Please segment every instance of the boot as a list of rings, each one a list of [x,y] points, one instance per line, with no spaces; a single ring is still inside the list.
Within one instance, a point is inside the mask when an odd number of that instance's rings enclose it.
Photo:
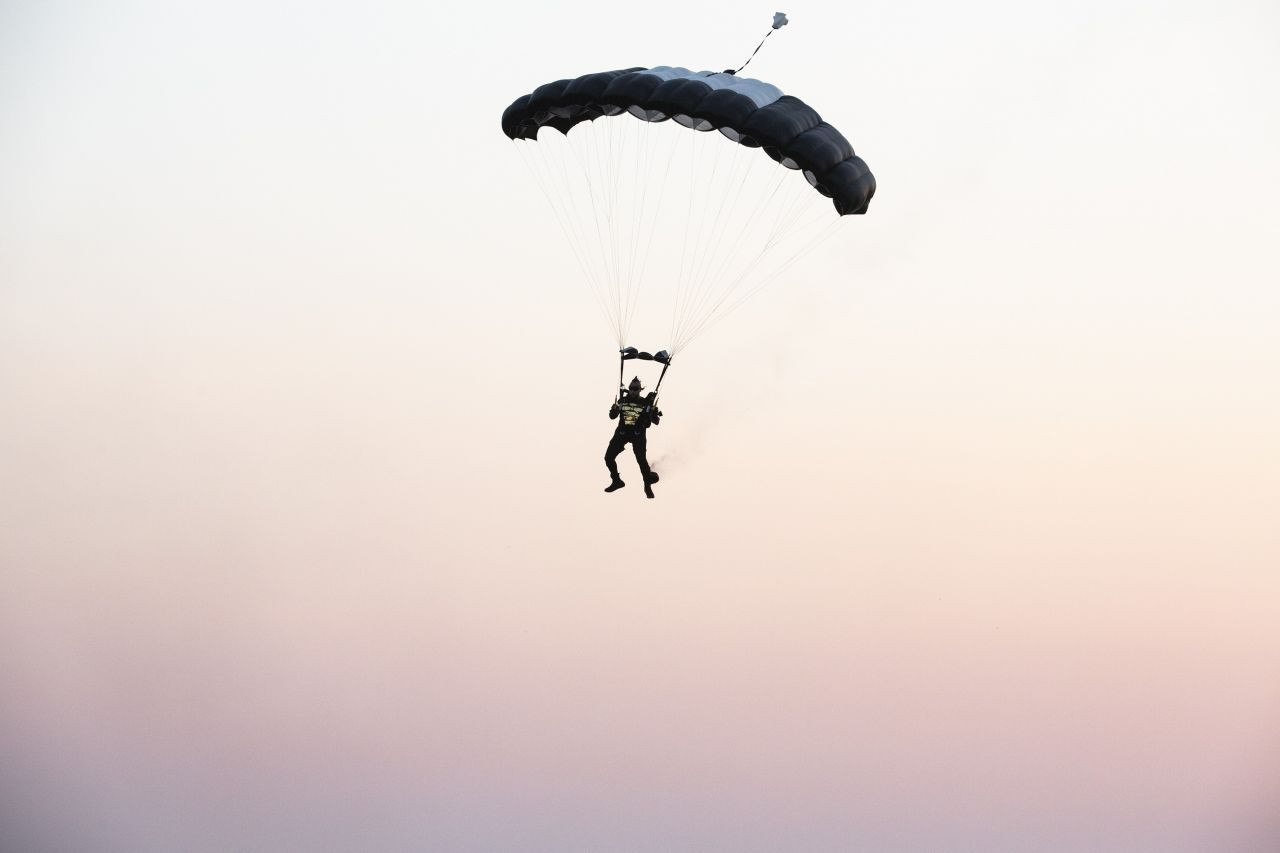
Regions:
[[[611,474],[611,484],[604,489],[605,492],[612,492],[624,487],[626,485],[617,474]]]
[[[647,498],[654,498],[655,496],[650,483],[646,482],[644,487],[644,491]]]

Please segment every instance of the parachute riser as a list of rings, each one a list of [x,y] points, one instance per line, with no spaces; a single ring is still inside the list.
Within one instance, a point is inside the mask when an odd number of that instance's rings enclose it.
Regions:
[[[659,379],[652,393],[652,398],[646,408],[651,409],[656,407],[658,396],[662,382],[665,377],[666,373],[670,366],[670,358],[664,364]]]
[[[659,379],[651,395],[650,405],[654,401],[671,362],[671,356],[665,349],[654,354],[639,351],[633,347],[626,347],[619,351],[620,358],[618,392],[615,402],[620,402],[627,393],[627,388],[624,384],[625,372],[625,364],[627,360],[638,359],[646,361],[656,361],[663,366]]]
[[[618,390],[615,403],[620,403],[623,397],[625,391],[623,383],[626,357],[625,350],[620,350],[620,356]]]

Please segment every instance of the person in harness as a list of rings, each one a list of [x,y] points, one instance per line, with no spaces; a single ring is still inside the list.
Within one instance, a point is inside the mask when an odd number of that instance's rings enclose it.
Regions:
[[[646,497],[654,498],[652,485],[658,481],[658,475],[650,469],[646,455],[646,432],[649,427],[658,424],[663,413],[654,405],[655,395],[640,396],[644,386],[636,376],[628,386],[627,393],[618,400],[609,411],[609,418],[620,421],[606,450],[604,460],[611,477],[611,484],[603,491],[612,492],[626,486],[618,473],[616,458],[630,442],[643,478]]]

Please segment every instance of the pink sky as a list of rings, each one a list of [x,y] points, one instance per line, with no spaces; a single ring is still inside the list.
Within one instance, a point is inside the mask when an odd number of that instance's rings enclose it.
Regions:
[[[584,4],[427,10],[395,2],[346,12],[230,3],[203,12],[138,2],[107,10],[76,3],[0,12],[0,850],[27,851],[877,851],[1264,853],[1280,849],[1280,393],[1280,218],[1275,210],[1279,15],[1269,3],[1095,3],[1050,10],[994,0],[964,7],[922,1],[799,8],[750,70],[808,98],[848,132],[881,181],[872,209],[686,354],[670,375],[650,449],[664,475],[654,502],[633,487],[604,496],[611,343],[497,118],[511,98],[558,76],[639,63],[726,67],[753,45],[773,8],[726,17],[722,3],[636,12]]]

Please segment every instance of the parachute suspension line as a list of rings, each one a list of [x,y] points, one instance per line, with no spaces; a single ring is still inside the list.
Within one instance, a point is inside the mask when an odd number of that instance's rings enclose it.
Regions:
[[[696,294],[697,275],[701,265],[701,259],[708,243],[712,238],[714,228],[724,207],[724,193],[717,193],[717,178],[721,172],[719,168],[722,158],[711,154],[712,166],[707,178],[706,188],[702,195],[703,200],[702,209],[698,219],[696,236],[691,250],[690,261],[685,270],[681,301],[677,310],[679,318],[676,333],[679,338],[680,328],[685,324],[689,308]],[[710,213],[716,195],[720,195],[720,204],[717,210],[717,217],[710,230],[706,227],[711,220]],[[708,140],[705,134],[694,132],[699,140]],[[730,158],[730,171],[736,163],[736,158]],[[708,146],[708,141],[699,141],[704,148]],[[714,145],[718,140],[709,140]]]
[[[838,218],[833,220],[803,247],[789,257],[775,270],[769,274],[761,281],[747,290],[737,299],[722,310],[715,311],[704,320],[693,330],[684,343],[692,339],[731,314],[738,308],[784,274],[833,235],[842,220]]]
[[[609,254],[605,248],[605,232],[608,228],[607,215],[601,213],[600,209],[605,202],[602,196],[597,204],[597,184],[601,184],[600,189],[602,195],[605,189],[604,181],[593,179],[591,167],[595,167],[596,174],[600,175],[600,167],[595,165],[599,160],[599,146],[592,133],[587,133],[584,146],[586,159],[578,153],[577,149],[571,146],[575,159],[586,182],[592,210],[598,247],[605,273],[605,279],[609,286],[609,296],[612,296],[612,315],[615,319],[614,325],[617,330],[620,348],[625,345],[618,320],[620,316],[619,303],[614,272],[609,262]]]
[[[701,174],[698,168],[698,141],[693,133],[689,133],[689,180],[685,185],[689,190],[689,203],[686,207],[685,216],[685,237],[680,243],[680,271],[676,275],[676,296],[671,305],[671,317],[672,341],[675,341],[676,326],[680,318],[680,303],[684,300],[685,284],[685,269],[689,262],[689,238],[694,226],[694,200],[698,198],[698,180]]]
[[[649,234],[645,249],[642,255],[639,279],[642,285],[648,266],[648,260],[652,252],[654,237],[661,214],[668,179],[678,146],[673,139],[661,181],[659,183],[659,194],[650,227]],[[650,122],[643,123],[651,129],[647,133],[655,138],[654,149],[656,153],[661,135],[665,132],[656,127]]]
[[[673,308],[670,340],[673,346],[672,353],[676,351],[694,296],[694,286],[702,245],[702,236],[706,223],[714,186],[715,168],[720,159],[712,151],[706,155],[713,159],[713,169],[698,170],[698,147],[703,135],[696,133],[689,133],[690,141],[691,172],[689,184],[690,193],[685,225],[685,239],[681,253],[680,271]],[[696,231],[694,225],[694,198],[701,195],[703,202],[703,210],[697,221]],[[690,233],[694,235],[694,245],[688,246]]]
[[[681,250],[679,269],[676,280],[675,291],[672,314],[672,328],[669,339],[674,344],[682,295],[682,288],[685,266],[687,258],[689,237],[693,218],[693,201],[697,194],[693,191],[696,185],[697,169],[697,152],[694,137],[689,135],[690,164],[689,195],[686,215],[684,221],[684,233]]]
[[[620,181],[623,172],[621,158],[623,147],[618,137],[622,128],[620,124],[608,119],[609,141],[608,147],[611,181],[610,207],[611,244],[615,260],[615,271],[619,296],[619,308],[620,326],[624,323],[629,295],[624,272],[625,261],[623,257],[622,224],[622,208],[619,203]],[[623,325],[623,337],[625,342],[627,336],[627,329]]]
[[[625,346],[641,291],[642,277],[637,277],[635,269],[647,259],[646,255],[637,256],[648,210],[648,182],[644,178],[653,163],[657,140],[646,146],[641,145],[639,126],[628,132],[627,122],[608,118],[595,120],[571,136],[584,138],[582,144],[570,146],[582,178],[581,182],[571,182],[565,170],[565,185],[585,185],[591,208],[595,239],[588,240],[585,226],[581,238],[584,249],[588,242],[596,247],[591,256],[598,259],[601,270],[601,292],[617,332],[620,347]],[[628,171],[626,161],[629,151],[637,152],[633,169]],[[659,211],[654,212],[648,245],[656,228]],[[635,134],[636,146],[628,147],[628,134]],[[633,178],[630,187],[626,181],[628,177]]]
[[[691,191],[701,198],[701,212],[697,217],[697,223],[692,244],[682,256],[681,268],[682,272],[678,287],[677,300],[675,309],[678,335],[679,318],[683,316],[683,309],[688,300],[702,240],[704,229],[711,203],[712,191],[720,159],[711,154],[711,169],[706,171],[706,179],[705,190],[700,192],[696,182],[700,175],[695,171],[691,185]],[[691,131],[691,142],[696,152],[700,134]]]
[[[731,262],[737,256],[737,251],[744,237],[751,229],[758,219],[762,211],[766,209],[776,195],[789,171],[779,163],[775,162],[775,176],[770,186],[766,187],[768,193],[761,202],[751,206],[751,213],[747,220],[739,230],[736,238],[726,254],[721,264],[717,269],[712,280],[711,292],[719,292],[717,289],[729,271]]]
[[[730,314],[747,301],[752,298],[789,271],[833,236],[841,225],[842,219],[835,219],[813,236],[809,243],[796,252],[780,267],[742,295],[717,316],[712,321],[717,322]]]
[[[635,129],[635,140],[634,147],[637,153],[634,159],[634,168],[632,172],[632,185],[630,189],[633,202],[628,206],[631,214],[626,230],[627,234],[626,271],[625,277],[626,293],[623,310],[623,327],[628,330],[633,307],[636,297],[636,283],[634,278],[636,262],[637,224],[644,216],[644,205],[647,200],[641,195],[639,208],[634,202],[635,195],[641,186],[641,169],[646,163],[646,153],[639,136],[638,125]]]
[[[590,252],[582,209],[573,191],[573,185],[566,182],[565,178],[568,174],[568,160],[572,153],[570,149],[572,144],[568,139],[560,139],[553,143],[547,142],[538,143],[537,149],[540,153],[548,173],[548,183],[559,193],[562,200],[562,206],[567,215],[571,215],[570,224],[574,226],[574,233],[578,247],[589,264],[593,281],[597,282],[603,290],[605,282],[598,268],[594,253]]]
[[[639,125],[630,130],[630,123],[619,117],[616,121],[610,118],[611,142],[614,185],[613,200],[613,239],[618,261],[617,273],[618,277],[620,322],[624,339],[629,338],[630,325],[639,297],[639,283],[636,279],[637,253],[640,231],[647,207],[648,181],[641,179],[648,174],[650,155],[640,136]],[[635,151],[629,186],[624,179],[628,177],[624,152]],[[634,136],[634,142],[628,145],[628,135]]]
[[[695,298],[684,303],[679,331],[675,334],[673,343],[678,349],[690,338],[689,332],[707,313],[706,304],[717,296],[719,283],[729,268],[738,262],[734,253],[743,240],[750,236],[754,238],[752,229],[762,210],[766,209],[781,185],[787,170],[779,166],[774,173],[772,181],[754,179],[760,170],[757,164],[764,162],[757,152],[747,150],[745,159],[746,167],[734,190],[734,199],[727,207],[731,215],[721,226],[706,257]],[[724,235],[731,226],[736,233],[731,246],[720,261],[716,262],[724,245]],[[739,203],[748,184],[752,185],[751,198],[744,204]],[[727,186],[723,197],[727,202],[729,195]]]
[[[602,306],[621,348],[621,331],[618,326],[615,313],[609,309],[609,285],[607,261],[602,255],[596,260],[597,252],[589,250],[591,246],[599,247],[599,240],[590,240],[585,213],[585,205],[580,203],[575,196],[574,188],[585,184],[589,194],[592,187],[589,175],[583,184],[570,180],[569,163],[570,154],[578,161],[578,154],[573,141],[567,136],[561,141],[563,145],[556,160],[560,170],[560,180],[552,183],[562,188],[574,214],[574,223],[577,227],[581,250],[586,257],[590,259],[593,271],[599,263],[599,271],[596,279],[599,283],[599,292]]]
[[[676,148],[671,147],[662,176],[658,183],[658,195],[650,220],[647,240],[645,240],[645,213],[647,209],[651,180],[643,180],[640,190],[641,194],[640,213],[636,218],[631,256],[632,262],[633,293],[625,324],[628,329],[635,314],[643,287],[657,223],[661,215],[667,179]],[[641,177],[653,175],[655,160],[660,157],[661,132],[649,122],[636,118],[637,142],[645,153],[645,169],[637,173],[637,183],[641,183]],[[634,265],[638,254],[639,269]],[[643,251],[639,250],[643,240]]]
[[[819,196],[831,197],[840,211],[864,211],[875,184],[858,158],[849,158],[858,168],[830,172],[826,184],[807,172],[809,187],[788,175],[820,152],[845,150],[849,146],[837,129],[824,124],[809,142],[779,142],[778,150],[743,152],[743,125],[725,125],[718,134],[706,131],[718,123],[692,119],[701,88],[674,86],[671,98],[639,99],[625,111],[591,94],[604,75],[641,90],[652,77],[668,80],[716,77],[706,83],[718,89],[750,65],[776,29],[787,24],[786,16],[777,12],[772,26],[736,70],[715,74],[674,69],[635,69],[590,76],[589,86],[569,80],[547,85],[514,102],[503,114],[502,130],[514,139],[537,141],[538,131],[565,128],[559,139],[568,147],[557,148],[556,134],[546,134],[534,153],[519,149],[566,239],[598,308],[612,328],[621,352],[637,353],[627,347],[632,327],[650,322],[649,288],[660,281],[673,296],[668,349],[674,354],[790,270],[834,232],[829,205],[823,205],[828,220],[812,214]],[[806,110],[802,102],[778,102],[779,91],[755,81],[738,81],[748,89],[764,136],[787,136],[783,129]],[[684,163],[674,164],[687,145],[689,175],[684,181]],[[631,118],[664,128],[628,127]],[[663,103],[661,114],[644,110]]]
[[[622,256],[622,224],[621,207],[619,203],[621,178],[624,171],[622,167],[623,141],[620,137],[624,130],[624,126],[610,119],[605,119],[608,132],[609,173],[612,179],[609,200],[609,219],[611,231],[611,247],[613,252],[617,279],[619,320],[624,342],[627,337],[628,330],[625,326],[626,307],[629,300],[628,286],[623,271],[625,262]]]
[[[716,261],[724,240],[724,236],[736,214],[742,209],[737,205],[759,158],[751,155],[757,152],[746,152],[748,156],[735,158],[735,167],[740,158],[745,164],[740,180],[736,182],[732,201],[728,206],[730,215],[713,235],[709,248],[704,258],[704,264],[695,286],[696,297],[691,303],[685,317],[685,322],[694,321],[701,315],[703,306],[708,298],[713,295],[716,279],[711,276],[712,268],[719,269]],[[733,244],[740,242],[745,226],[736,227],[737,237]],[[727,186],[726,191],[722,198],[721,213],[728,198]],[[759,210],[759,205],[752,205],[752,211]],[[717,224],[720,220],[720,212],[717,212]],[[736,145],[740,150],[746,146]],[[734,183],[731,178],[730,185]]]
[[[632,236],[631,273],[633,284],[633,300],[629,307],[628,324],[634,317],[644,285],[644,273],[648,252],[644,239],[646,228],[646,215],[655,220],[660,213],[662,200],[661,185],[651,214],[649,210],[650,192],[655,161],[658,155],[659,138],[648,122],[633,118],[637,141],[644,158],[644,169],[638,172],[636,189],[640,194],[639,214],[636,219]]]
[[[618,288],[609,202],[609,186],[604,141],[600,137],[606,133],[593,121],[584,127],[585,135],[586,163],[583,170],[591,193],[592,208],[597,234],[597,242],[605,272],[611,311],[618,325],[620,346],[625,345],[625,336],[620,323],[620,296]]]
[[[592,209],[596,214],[600,248],[607,271],[607,279],[610,289],[611,309],[619,324],[619,339],[625,346],[625,335],[621,327],[620,295],[616,271],[615,242],[613,238],[609,174],[607,168],[607,143],[608,129],[591,121],[583,128],[587,133],[585,138],[591,154],[590,162],[592,187],[598,190],[597,206]]]
[[[689,278],[691,287],[690,298],[696,297],[699,284],[706,257],[720,232],[720,225],[728,198],[728,190],[736,173],[741,146],[735,145],[733,153],[729,158],[729,163],[723,179],[725,184],[723,193],[719,187],[713,185],[708,188],[708,200],[719,197],[719,203],[716,207],[715,217],[710,220],[710,227],[705,230],[705,239],[699,241],[696,246]]]
[[[638,251],[647,209],[650,182],[647,178],[651,171],[655,139],[647,135],[642,136],[639,119],[629,123],[634,125],[635,148],[638,153],[635,163],[631,193],[632,199],[639,193],[639,205],[629,205],[633,213],[631,218],[627,276],[629,298],[624,313],[624,328],[629,329],[638,303],[643,281],[637,278]],[[620,116],[618,121],[626,121]]]
[[[567,169],[565,174],[566,186],[587,192],[587,204],[581,206],[583,214],[583,239],[599,262],[602,290],[609,314],[616,329],[619,348],[625,345],[626,331],[622,327],[617,302],[616,264],[610,250],[612,243],[608,240],[610,215],[607,195],[608,185],[605,165],[601,158],[599,128],[592,124],[584,127],[575,136],[580,137],[572,151],[584,180],[572,180]],[[585,216],[589,207],[591,216],[589,221]]]
[[[804,202],[811,197],[808,185],[793,182],[789,191],[783,193],[783,200],[779,205],[772,225],[758,252],[718,295],[709,307],[700,307],[690,314],[690,318],[673,342],[673,354],[677,352],[722,316],[721,309],[757,271],[759,263],[778,246],[786,242],[791,235],[800,232],[795,226],[805,213]],[[730,303],[735,308],[781,274],[782,270],[776,270],[766,276],[765,281],[749,286],[740,298]],[[804,226],[805,230],[831,214],[824,208],[816,210]],[[780,179],[775,184],[768,198],[761,208],[767,207],[782,185]],[[804,252],[799,252],[783,264],[788,268],[798,261]],[[783,177],[792,171],[779,165]]]
[[[729,199],[730,193],[741,157],[741,150],[744,146],[735,144],[723,190],[717,192],[720,201],[705,244],[698,247],[691,279],[691,287],[682,317],[682,323],[687,321],[691,313],[695,313],[703,297],[702,291],[705,275],[705,269],[711,262],[718,250],[727,222],[722,225],[724,212]]]
[[[609,247],[613,263],[612,267],[617,301],[617,308],[622,338],[625,344],[627,331],[622,325],[624,295],[621,268],[618,206],[617,202],[618,182],[621,171],[619,167],[621,146],[615,145],[617,130],[616,123],[610,121],[601,126],[598,119],[591,123],[593,129],[606,128],[604,134],[606,143],[602,150],[605,185],[606,221],[609,234]]]
[[[799,188],[793,183],[789,192],[783,192],[783,198],[778,206],[772,227],[765,242],[765,250],[771,247],[788,229],[793,220],[793,216],[797,212],[797,206],[803,203],[806,190]]]
[[[564,186],[571,195],[580,197],[584,189],[587,197],[587,204],[578,204],[584,247],[589,247],[592,260],[599,266],[602,294],[621,347],[621,334],[613,304],[611,280],[608,259],[601,250],[603,244],[596,202],[597,182],[590,156],[591,150],[590,128],[583,128],[581,132],[566,137],[567,154],[562,163],[562,174]],[[580,179],[572,178],[568,165],[569,155],[573,158],[581,175]],[[589,204],[592,214],[589,223],[585,213]],[[590,231],[595,231],[595,237],[591,237]]]
[[[772,227],[763,241],[760,250],[728,288],[731,292],[735,288],[752,273],[754,267],[790,234],[792,227],[803,212],[803,205],[808,195],[808,189],[793,181],[789,192],[784,192],[782,201],[778,204]],[[790,172],[783,167],[783,177]]]
[[[751,156],[752,152],[744,146],[735,144],[730,173],[721,196],[721,205],[713,226],[712,238],[707,247],[698,279],[699,299],[692,305],[695,312],[702,299],[708,273],[718,255],[729,226],[739,210],[738,204],[744,187],[757,158]],[[742,168],[740,175],[738,169],[740,164]],[[734,193],[730,199],[730,190]],[[728,217],[723,217],[727,210]]]
[[[548,190],[547,181],[524,150],[524,143],[513,140],[524,164],[533,175],[535,180],[552,210],[554,216],[566,239],[584,277],[584,282],[602,316],[608,325],[613,325],[593,272],[585,261],[574,233],[567,224],[566,215],[561,209],[561,202]],[[546,156],[539,147],[539,157],[545,162]]]
[[[682,127],[652,128],[629,127],[627,116],[597,118],[559,139],[549,137],[532,153],[518,149],[553,212],[598,307],[621,349],[625,347],[644,292],[648,270],[660,260],[653,255],[659,222],[684,219],[668,349],[674,354],[793,267],[830,233],[826,230],[806,244],[815,223],[831,215],[828,207],[815,214],[817,195],[788,168],[736,143],[731,155],[717,135]],[[667,185],[676,169],[675,161],[687,143],[690,172],[682,217],[664,209]],[[676,245],[667,242],[661,253],[675,272]],[[761,264],[767,256],[787,256],[780,262]],[[754,247],[749,258],[741,256],[743,246]]]

